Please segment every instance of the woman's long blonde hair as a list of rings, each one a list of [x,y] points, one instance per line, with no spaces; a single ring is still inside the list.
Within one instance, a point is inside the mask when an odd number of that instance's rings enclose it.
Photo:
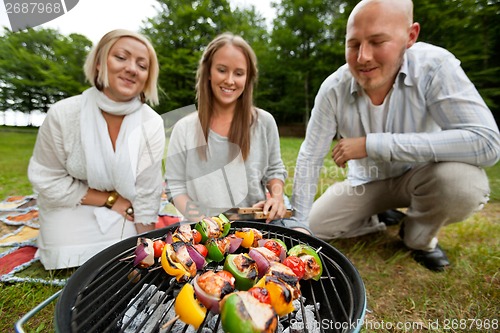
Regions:
[[[253,122],[253,90],[258,76],[257,61],[256,56],[252,48],[242,37],[227,32],[219,35],[208,44],[200,60],[196,76],[196,97],[198,104],[198,115],[204,135],[205,142],[208,142],[208,136],[211,119],[214,113],[214,97],[209,78],[214,54],[222,47],[229,44],[239,48],[243,53],[248,63],[246,85],[244,91],[237,101],[235,113],[232,120],[228,138],[230,142],[237,144],[241,151],[244,161],[247,158],[250,150],[250,138],[251,126]]]

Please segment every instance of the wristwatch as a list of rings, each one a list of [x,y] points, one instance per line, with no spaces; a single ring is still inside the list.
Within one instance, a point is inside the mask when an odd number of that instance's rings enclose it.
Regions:
[[[105,203],[104,202],[104,206],[110,209],[111,209],[113,205],[114,205],[117,200],[119,196],[119,194],[115,191],[108,196],[108,197]]]

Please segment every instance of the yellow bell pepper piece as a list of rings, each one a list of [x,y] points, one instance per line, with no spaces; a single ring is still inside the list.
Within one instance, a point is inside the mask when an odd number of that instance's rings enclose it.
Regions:
[[[221,219],[217,217],[211,217],[211,219],[215,221],[219,226],[219,227],[222,231],[223,227],[223,223]]]
[[[187,324],[192,325],[196,330],[201,325],[205,317],[207,309],[202,305],[194,297],[194,289],[192,285],[187,282],[182,288],[177,297],[175,303],[174,308],[176,313],[183,322]]]
[[[170,275],[175,277],[177,281],[181,282],[185,281],[190,277],[190,273],[179,263],[172,260],[174,250],[171,244],[165,244],[162,252],[161,259],[161,264],[166,273]]]
[[[250,230],[244,230],[240,231],[235,231],[235,236],[243,239],[241,244],[240,246],[245,248],[249,248],[253,245],[254,239],[254,233]]]
[[[255,286],[259,287],[266,288],[269,294],[271,301],[271,305],[278,316],[283,316],[290,313],[294,311],[295,309],[292,302],[293,298],[292,293],[285,283],[274,277],[265,275],[267,276],[262,277]]]

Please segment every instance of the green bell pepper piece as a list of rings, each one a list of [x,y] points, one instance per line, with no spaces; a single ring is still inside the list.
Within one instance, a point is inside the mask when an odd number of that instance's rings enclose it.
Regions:
[[[300,258],[300,257],[304,255],[308,255],[312,256],[318,265],[319,266],[319,270],[316,275],[315,275],[311,278],[317,281],[318,281],[322,275],[323,269],[322,261],[316,251],[311,247],[307,245],[303,244],[298,244],[293,247],[288,251],[288,255],[291,256],[296,256]],[[307,266],[306,269],[307,271]]]
[[[221,323],[225,332],[232,333],[268,333],[275,332],[278,324],[278,319],[276,314],[270,305],[265,303],[261,303],[247,291],[240,291],[235,293],[230,294],[223,299],[221,307]]]
[[[235,280],[235,288],[239,290],[247,290],[251,288],[256,282],[258,277],[257,266],[254,260],[247,254],[228,254],[224,263],[224,270],[228,271],[234,276]]]

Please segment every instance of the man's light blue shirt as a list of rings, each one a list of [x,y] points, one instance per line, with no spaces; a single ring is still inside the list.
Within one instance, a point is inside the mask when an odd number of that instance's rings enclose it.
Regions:
[[[341,67],[323,82],[316,97],[305,139],[299,152],[294,178],[292,203],[299,221],[305,222],[316,193],[319,171],[335,137],[347,138],[366,137],[367,158],[349,161],[347,179],[355,186],[370,182],[399,176],[418,163],[454,161],[480,166],[492,166],[499,160],[500,152],[499,130],[494,118],[473,84],[465,74],[458,59],[445,49],[425,43],[417,43],[406,51],[401,68],[396,78],[390,98],[384,133],[373,133],[370,127],[368,102],[363,90],[354,79],[347,65]]]

